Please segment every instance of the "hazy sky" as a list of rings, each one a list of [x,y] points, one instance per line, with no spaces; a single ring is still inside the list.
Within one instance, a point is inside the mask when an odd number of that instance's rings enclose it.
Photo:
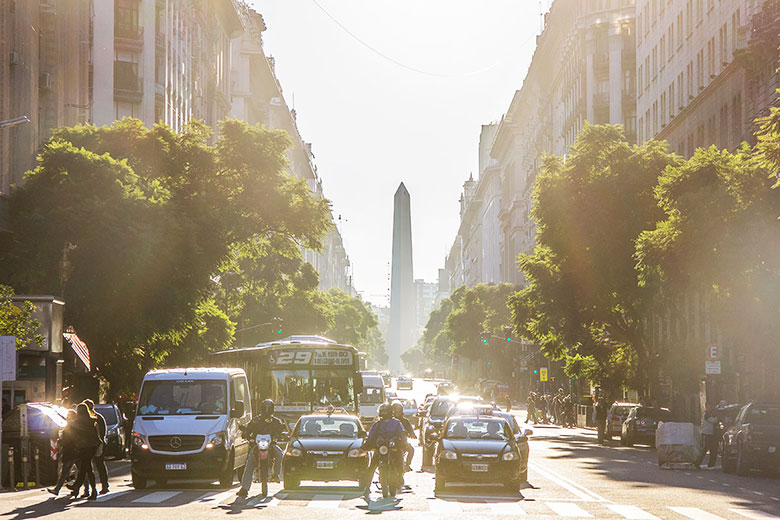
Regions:
[[[458,202],[463,183],[477,168],[477,148],[481,124],[497,121],[507,109],[515,90],[520,88],[530,61],[540,24],[540,0],[257,0],[251,2],[263,16],[268,27],[264,34],[266,54],[276,57],[276,71],[288,102],[296,108],[299,129],[304,140],[311,143],[326,195],[332,203],[353,266],[356,289],[372,303],[387,304],[388,267],[391,257],[393,194],[403,180],[411,195],[414,277],[434,282],[456,234],[459,221]]]

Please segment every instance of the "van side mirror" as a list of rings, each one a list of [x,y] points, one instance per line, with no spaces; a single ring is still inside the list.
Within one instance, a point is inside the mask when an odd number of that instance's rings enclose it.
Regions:
[[[361,431],[358,431],[358,437],[361,438],[366,438],[368,433],[363,430],[359,430]]]
[[[239,418],[243,417],[245,409],[243,401],[238,400],[234,404],[233,408],[231,409],[230,416],[232,418]]]

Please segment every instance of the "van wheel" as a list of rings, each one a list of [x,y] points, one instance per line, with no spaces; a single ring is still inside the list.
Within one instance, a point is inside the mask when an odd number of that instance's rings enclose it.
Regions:
[[[235,462],[235,453],[231,451],[226,469],[219,479],[220,487],[224,488],[228,488],[233,485],[235,470],[234,464]]]
[[[137,490],[141,490],[146,488],[147,484],[147,479],[140,477],[136,472],[131,472],[131,476],[133,487]]]

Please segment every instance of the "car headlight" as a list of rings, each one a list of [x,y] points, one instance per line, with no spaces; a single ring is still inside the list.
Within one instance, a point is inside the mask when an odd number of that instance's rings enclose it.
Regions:
[[[352,458],[363,457],[367,454],[365,450],[361,449],[351,449],[348,453],[348,457]]]
[[[502,460],[507,461],[515,460],[516,458],[516,456],[514,452],[509,451],[509,452],[504,453],[502,457]]]
[[[457,455],[456,452],[452,451],[445,451],[443,455],[445,459],[450,460],[455,460],[457,459]]]
[[[133,432],[133,445],[141,449],[148,450],[148,445],[144,436],[136,432]]]
[[[287,453],[291,456],[296,457],[300,457],[303,455],[303,451],[299,448],[294,447],[289,449]]]

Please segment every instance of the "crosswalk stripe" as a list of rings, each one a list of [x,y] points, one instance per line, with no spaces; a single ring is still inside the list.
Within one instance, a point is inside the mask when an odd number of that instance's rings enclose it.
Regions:
[[[160,503],[182,493],[179,491],[157,491],[141,497],[132,501],[134,503]]]
[[[669,509],[677,513],[693,520],[724,520],[722,517],[709,513],[698,508],[692,507],[674,507],[668,506]]]
[[[445,514],[456,513],[460,513],[464,512],[459,503],[447,501],[436,498],[434,499],[428,500],[429,511],[433,513]]]
[[[629,520],[659,520],[657,517],[643,510],[636,506],[628,505],[606,504],[607,508]]]
[[[587,518],[591,518],[594,516],[577,505],[573,503],[551,502],[547,502],[546,505],[560,516],[568,517]]]
[[[492,513],[504,515],[527,515],[526,511],[517,503],[507,502],[495,502],[490,504],[490,508]]]
[[[335,509],[339,507],[344,497],[343,495],[330,495],[318,494],[313,496],[313,497],[306,507],[315,508],[322,508]]]
[[[100,502],[104,502],[109,501],[120,496],[126,495],[127,494],[131,492],[127,489],[126,491],[116,492],[98,496],[97,500],[95,501]]]
[[[733,509],[729,509],[730,512],[733,512],[752,520],[780,520],[780,517],[772,515],[763,511],[744,509],[739,509],[735,508]]]

